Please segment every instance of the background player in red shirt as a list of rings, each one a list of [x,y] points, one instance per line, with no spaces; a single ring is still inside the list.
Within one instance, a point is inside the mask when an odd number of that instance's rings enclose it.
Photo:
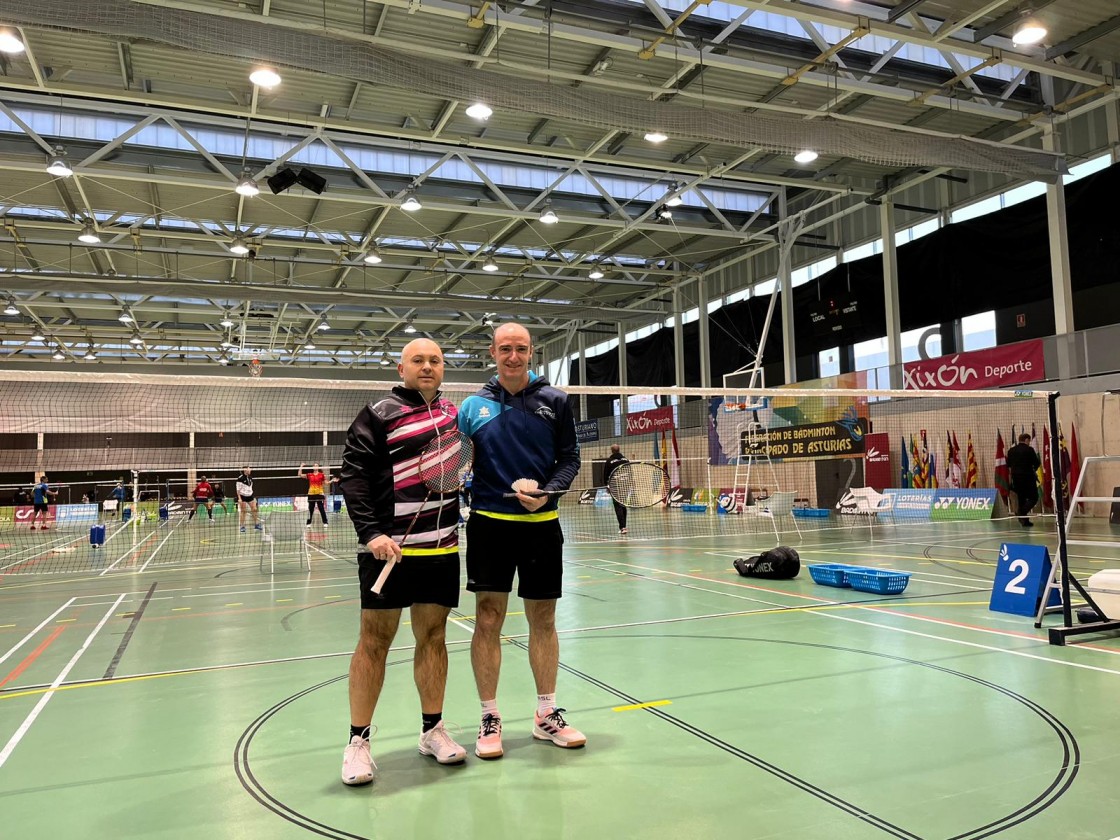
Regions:
[[[202,474],[192,494],[194,503],[188,517],[188,521],[194,517],[199,505],[205,505],[208,516],[209,523],[213,524],[214,491],[212,486],[207,480],[206,476]]]
[[[314,511],[318,507],[324,527],[329,527],[325,504],[325,486],[328,480],[318,463],[313,464],[311,471],[305,473],[305,464],[301,463],[298,473],[298,477],[307,478],[309,485],[307,494],[308,506],[308,516],[306,527],[311,528]],[[334,484],[340,480],[336,477],[329,478],[329,483]]]

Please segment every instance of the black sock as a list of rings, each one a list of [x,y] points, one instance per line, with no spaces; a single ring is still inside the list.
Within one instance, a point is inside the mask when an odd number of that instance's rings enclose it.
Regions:
[[[355,736],[359,736],[364,738],[368,737],[370,726],[360,726],[350,725],[350,736],[351,740]]]
[[[440,723],[442,719],[442,713],[440,712],[430,714],[422,714],[422,732],[428,732]]]

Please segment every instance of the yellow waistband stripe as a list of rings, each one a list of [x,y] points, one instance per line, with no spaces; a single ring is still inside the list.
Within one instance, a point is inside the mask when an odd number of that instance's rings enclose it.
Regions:
[[[558,519],[558,511],[551,511],[520,514],[510,514],[498,512],[478,510],[472,514],[485,516],[485,517],[508,521],[532,522],[547,521]]]

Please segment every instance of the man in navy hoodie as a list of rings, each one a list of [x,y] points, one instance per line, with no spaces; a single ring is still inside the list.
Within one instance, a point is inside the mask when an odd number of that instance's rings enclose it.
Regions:
[[[517,323],[507,323],[496,328],[490,350],[498,372],[479,392],[465,399],[459,411],[459,428],[474,441],[475,451],[471,517],[467,520],[467,590],[476,593],[476,626],[472,641],[472,663],[482,708],[482,720],[475,751],[480,758],[495,759],[503,756],[500,715],[496,699],[501,660],[501,633],[515,572],[529,627],[529,656],[538,694],[533,736],[565,748],[583,747],[586,737],[567,723],[555,699],[560,647],[555,626],[556,600],[561,596],[563,537],[557,512],[558,496],[520,492],[515,498],[503,498],[517,479],[535,479],[541,491],[568,490],[580,469],[580,457],[573,416],[567,395],[531,371],[532,343],[528,331]]]

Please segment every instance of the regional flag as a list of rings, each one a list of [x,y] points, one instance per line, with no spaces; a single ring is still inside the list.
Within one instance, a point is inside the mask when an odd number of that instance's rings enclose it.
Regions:
[[[1008,504],[1010,489],[1010,473],[1006,461],[1005,445],[1000,432],[997,428],[997,441],[995,459],[995,485],[1004,503]]]
[[[905,437],[903,435],[901,450],[901,464],[900,487],[906,489],[912,487],[912,476],[910,470],[910,464]]]
[[[965,483],[965,488],[974,488],[978,486],[978,466],[972,441],[971,432],[969,432],[967,441]]]

